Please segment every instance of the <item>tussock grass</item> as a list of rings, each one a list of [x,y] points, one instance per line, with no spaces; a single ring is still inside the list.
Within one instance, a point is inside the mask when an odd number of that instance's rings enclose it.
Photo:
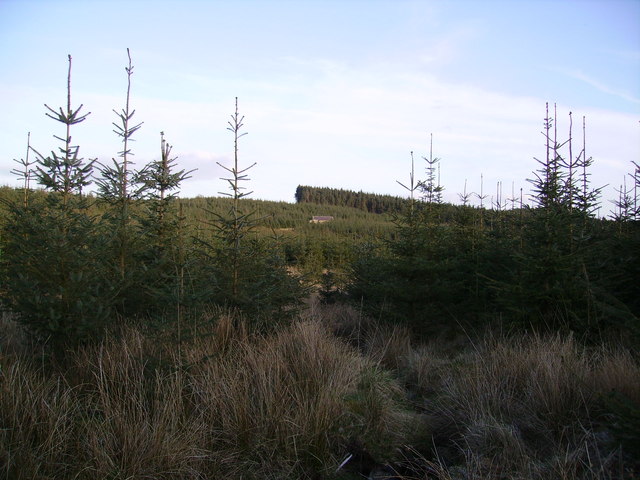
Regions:
[[[15,479],[75,478],[150,479],[240,478],[245,479],[356,479],[376,472],[393,471],[403,480],[520,479],[631,479],[637,474],[635,415],[640,404],[640,364],[632,352],[608,347],[586,349],[572,338],[562,336],[507,338],[491,336],[455,351],[438,341],[417,346],[403,328],[378,325],[353,311],[330,306],[267,335],[251,335],[241,318],[222,310],[211,313],[196,339],[180,343],[133,328],[125,328],[100,343],[70,353],[63,364],[44,365],[40,356],[28,354],[20,344],[18,329],[2,341],[0,356],[0,477]],[[337,467],[351,453],[355,457],[337,472]]]
[[[76,419],[81,405],[76,401],[75,391],[59,379],[45,377],[18,359],[11,359],[3,357],[0,372],[0,456],[1,474],[8,478],[63,478],[75,468],[74,453],[80,445],[78,444]]]
[[[215,478],[309,478],[334,472],[349,443],[356,439],[368,450],[392,451],[400,443],[407,419],[398,413],[402,395],[398,383],[317,321],[301,321],[268,336],[250,336],[236,318],[222,316],[209,336],[173,349],[135,329],[123,329],[119,336],[109,337],[98,345],[78,350],[67,359],[65,370],[43,376],[36,365],[18,357],[2,357],[0,412],[2,426],[0,453],[7,478]]]
[[[423,407],[430,417],[434,451],[429,453],[445,465],[459,465],[448,472],[455,478],[517,478],[527,479],[628,478],[637,463],[637,453],[621,449],[609,422],[611,414],[603,400],[614,390],[638,405],[639,365],[629,352],[606,349],[587,350],[571,337],[533,335],[513,339],[490,337],[476,344],[474,350],[463,352],[444,363],[442,358],[434,358],[434,349],[425,349],[420,353],[416,352],[406,368],[423,393]],[[435,382],[437,387],[431,389],[424,383]],[[430,365],[432,369],[432,375],[424,373]]]

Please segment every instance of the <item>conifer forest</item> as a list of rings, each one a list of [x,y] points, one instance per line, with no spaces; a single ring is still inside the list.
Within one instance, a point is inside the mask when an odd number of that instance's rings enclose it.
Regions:
[[[216,195],[181,199],[180,187],[194,172],[182,169],[169,135],[159,134],[157,159],[133,162],[136,137],[148,134],[135,109],[133,60],[127,49],[122,105],[114,110],[114,157],[108,161],[91,158],[91,145],[74,145],[73,130],[92,116],[72,95],[72,57],[68,57],[67,91],[60,107],[44,105],[58,148],[44,153],[27,137],[25,155],[14,163],[18,187],[0,187],[0,479],[412,479],[631,479],[640,477],[640,164],[633,163],[616,199],[603,198],[588,149],[587,118],[570,118],[569,132],[559,132],[554,104],[541,105],[541,135],[545,146],[532,161],[531,196],[460,192],[458,204],[445,203],[437,169],[448,166],[432,152],[412,155],[396,179],[406,192],[404,198],[318,186],[297,186],[294,203],[265,201],[251,197],[252,162],[238,154],[246,135],[241,100],[231,101],[227,127],[232,165],[221,165],[225,177],[211,180]]]

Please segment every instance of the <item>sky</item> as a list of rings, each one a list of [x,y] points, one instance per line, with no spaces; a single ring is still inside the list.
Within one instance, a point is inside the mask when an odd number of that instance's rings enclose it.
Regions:
[[[0,185],[20,186],[20,181],[9,172],[18,165],[12,160],[25,158],[28,131],[32,146],[45,155],[59,145],[52,135],[64,136],[64,126],[46,117],[44,103],[56,109],[66,104],[67,56],[72,55],[72,105],[92,114],[71,132],[82,156],[108,164],[123,147],[112,126],[125,103],[127,51],[129,47],[134,67],[130,94],[136,122],[145,122],[133,138],[134,161],[138,167],[160,157],[160,131],[164,132],[180,169],[198,169],[182,184],[181,197],[215,196],[228,190],[221,165],[233,165],[233,135],[227,128],[237,98],[247,135],[239,140],[240,169],[256,162],[246,183],[252,198],[292,202],[297,185],[339,188],[383,194],[408,196],[398,181],[408,184],[413,151],[416,177],[423,180],[432,137],[433,156],[440,158],[440,178],[446,201],[457,203],[464,191],[487,195],[486,204],[502,190],[502,200],[529,192],[537,161],[545,155],[543,128],[546,101],[557,111],[557,139],[567,140],[571,118],[574,155],[583,148],[582,123],[586,117],[586,152],[594,161],[590,176],[594,187],[604,187],[601,210],[605,214],[614,208],[610,201],[640,158],[640,0],[457,0],[324,0],[110,1],[0,0]]]

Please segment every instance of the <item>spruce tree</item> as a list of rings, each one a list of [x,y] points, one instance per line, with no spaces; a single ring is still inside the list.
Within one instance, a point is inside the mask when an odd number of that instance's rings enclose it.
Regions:
[[[611,221],[602,222],[602,227],[597,240],[599,248],[593,261],[599,266],[594,276],[601,297],[605,297],[606,311],[609,317],[608,324],[620,330],[624,330],[625,334],[632,333],[636,342],[640,342],[640,285],[637,280],[640,276],[640,219],[637,208],[640,183],[640,169],[637,163],[633,162],[634,172],[625,177],[618,191],[618,198],[612,201],[615,206]],[[631,179],[632,185],[627,185],[627,178]]]
[[[117,117],[117,122],[113,122],[114,132],[121,140],[123,146],[117,157],[112,159],[111,164],[100,164],[100,175],[96,182],[98,189],[98,196],[106,207],[106,211],[101,223],[104,230],[103,234],[108,244],[105,253],[111,259],[113,283],[119,285],[118,309],[120,314],[129,315],[140,313],[141,302],[139,286],[141,269],[137,255],[140,239],[138,223],[134,217],[133,207],[135,202],[141,198],[144,191],[144,185],[137,181],[138,177],[133,167],[132,143],[134,134],[142,127],[142,123],[134,123],[135,110],[131,105],[131,80],[134,70],[129,49],[127,49],[128,64],[125,68],[127,79],[125,106],[119,111],[113,110]]]
[[[53,136],[63,145],[46,157],[34,149],[37,159],[34,175],[37,182],[49,192],[42,200],[11,204],[3,233],[2,279],[5,303],[23,324],[42,341],[48,341],[59,351],[64,347],[97,338],[107,323],[111,304],[111,288],[105,277],[104,259],[100,254],[100,240],[93,217],[89,213],[89,203],[81,191],[90,183],[94,159],[87,162],[80,156],[79,147],[72,143],[71,128],[83,122],[89,114],[81,114],[82,104],[74,110],[71,100],[71,70],[72,60],[69,54],[68,63],[66,107],[55,110],[46,105],[48,117],[64,125],[64,136]]]
[[[177,201],[180,186],[183,181],[189,178],[192,171],[176,170],[176,157],[171,156],[172,147],[165,139],[164,132],[160,133],[160,159],[150,163],[141,171],[137,173],[136,181],[143,186],[144,213],[140,215],[141,241],[139,256],[142,269],[140,284],[142,296],[141,300],[147,313],[156,313],[173,317],[173,312],[179,327],[182,317],[185,304],[185,280],[188,263],[185,218]]]
[[[592,160],[584,160],[584,149],[577,157],[573,157],[571,125],[568,139],[563,142],[558,140],[556,110],[551,117],[547,103],[544,125],[545,156],[542,160],[536,159],[539,167],[530,181],[533,185],[534,203],[521,230],[521,249],[514,252],[515,263],[509,279],[499,283],[499,299],[510,314],[511,325],[538,330],[570,330],[586,333],[597,330],[600,314],[595,302],[589,269],[589,251],[592,246],[589,217],[594,209],[593,200],[598,195],[588,190],[587,169]],[[568,148],[569,156],[563,157],[563,148]]]
[[[423,198],[427,205],[428,212],[431,213],[433,205],[440,204],[442,203],[442,192],[444,191],[444,187],[440,184],[440,158],[433,157],[433,136],[431,133],[430,140],[430,144],[429,157],[422,157],[426,164],[426,177],[425,181],[420,183],[418,187],[423,193]]]
[[[298,304],[304,292],[299,277],[287,272],[283,256],[274,241],[268,241],[256,235],[256,228],[264,223],[265,218],[258,218],[253,211],[245,210],[246,199],[251,193],[244,184],[250,180],[247,172],[255,166],[255,162],[246,167],[241,167],[239,160],[239,140],[248,133],[242,131],[244,124],[244,117],[239,114],[237,97],[234,110],[227,128],[234,136],[233,163],[231,167],[218,163],[229,175],[222,178],[231,191],[218,193],[231,199],[228,211],[222,214],[209,211],[215,220],[209,224],[214,228],[215,242],[201,241],[203,254],[206,258],[205,279],[202,289],[209,292],[208,299],[215,303],[238,309],[247,314],[254,323],[264,327],[270,325],[279,318],[286,318],[294,311],[290,308]]]
[[[411,170],[408,184],[397,182],[410,194],[404,210],[393,218],[396,228],[392,239],[379,249],[369,247],[360,253],[353,265],[351,283],[348,288],[352,297],[366,307],[371,314],[392,321],[405,323],[419,334],[428,334],[458,328],[456,321],[467,309],[471,300],[471,293],[467,257],[466,244],[461,242],[451,221],[451,225],[443,225],[441,217],[441,194],[443,187],[437,179],[436,170],[437,160],[433,157],[432,142],[429,157],[422,157],[427,163],[427,180],[423,181],[415,179],[413,153],[411,152]],[[417,198],[422,193],[422,199]]]
[[[21,168],[16,168],[11,170],[11,173],[19,178],[23,183],[22,187],[23,191],[23,207],[27,207],[29,202],[29,198],[31,191],[31,182],[33,179],[33,164],[30,160],[29,156],[31,149],[30,141],[31,135],[28,131],[26,154],[25,158],[18,160],[14,158],[14,162],[18,163]]]

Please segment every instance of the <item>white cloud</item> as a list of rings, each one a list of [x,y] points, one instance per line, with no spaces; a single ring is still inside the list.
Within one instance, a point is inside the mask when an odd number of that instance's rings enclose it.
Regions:
[[[443,84],[433,77],[389,72],[367,72],[344,69],[339,77],[329,75],[308,90],[312,109],[306,110],[285,107],[273,112],[273,131],[265,125],[273,141],[279,141],[290,152],[296,152],[303,167],[289,169],[293,188],[296,174],[305,179],[315,180],[314,184],[403,194],[394,181],[404,177],[409,168],[409,151],[414,150],[417,156],[427,154],[428,133],[434,132],[435,155],[442,157],[442,178],[450,200],[457,200],[457,193],[462,192],[465,178],[469,180],[469,189],[479,189],[480,174],[484,174],[485,190],[492,189],[499,180],[506,186],[515,181],[516,188],[530,188],[526,181],[537,167],[533,157],[540,156],[545,144],[541,133],[544,114],[544,99],[509,96],[486,91],[465,85]],[[594,168],[594,182],[604,184],[625,173],[628,163],[638,155],[640,145],[632,116],[601,110],[587,110],[576,104],[573,109],[577,118],[583,114],[587,116],[587,142],[596,161]],[[558,105],[559,124],[563,124],[570,108]],[[569,135],[565,126],[558,131],[561,136]],[[609,164],[608,170],[598,167],[598,163]],[[611,157],[620,159],[615,165],[611,165]],[[305,176],[304,171],[314,172]]]
[[[182,196],[213,195],[226,188],[216,161],[226,164],[233,154],[232,134],[225,129],[233,108],[233,96],[225,93],[240,90],[240,113],[244,115],[248,135],[240,141],[241,165],[258,164],[251,172],[253,197],[292,201],[296,185],[303,184],[406,195],[395,180],[406,181],[410,167],[410,151],[414,151],[416,159],[428,154],[429,133],[434,133],[434,154],[442,159],[441,173],[447,201],[457,201],[467,179],[468,191],[480,189],[480,175],[484,175],[484,192],[494,192],[499,181],[510,195],[512,181],[516,190],[530,188],[526,180],[537,167],[533,157],[542,155],[544,144],[542,129],[545,99],[501,94],[474,87],[468,83],[444,83],[433,75],[377,67],[354,68],[338,62],[289,59],[281,59],[281,73],[274,79],[245,80],[236,85],[232,79],[218,79],[215,84],[228,85],[223,91],[212,92],[202,101],[188,100],[201,88],[208,88],[206,79],[196,75],[194,84],[185,83],[181,89],[192,89],[186,98],[158,99],[137,87],[131,101],[136,110],[136,120],[145,121],[132,147],[140,164],[159,157],[159,131],[164,131],[182,170],[198,169],[184,185]],[[587,114],[587,149],[596,161],[593,171],[594,184],[620,184],[619,180],[630,168],[630,161],[640,158],[640,129],[634,116],[603,110],[587,110],[582,105],[558,106],[560,134],[565,135],[568,111],[573,108],[575,124]],[[121,146],[110,125],[116,118],[111,110],[123,104],[122,96],[79,91],[74,97],[82,100],[93,113],[74,135],[86,156],[99,156],[102,161],[115,155]],[[26,104],[22,99],[33,92],[18,87],[9,109],[23,125],[33,127],[34,138],[41,142],[55,132],[53,122],[45,119],[39,100]],[[22,155],[24,139],[9,138],[5,132],[17,130],[0,128],[0,138],[10,157],[2,160],[2,170],[11,170],[10,159]],[[423,176],[424,166],[419,160],[416,165],[417,176]]]
[[[572,78],[579,80],[604,93],[615,96],[632,103],[640,104],[640,98],[636,97],[628,92],[611,87],[596,79],[578,70],[572,70],[560,69],[560,72]]]

